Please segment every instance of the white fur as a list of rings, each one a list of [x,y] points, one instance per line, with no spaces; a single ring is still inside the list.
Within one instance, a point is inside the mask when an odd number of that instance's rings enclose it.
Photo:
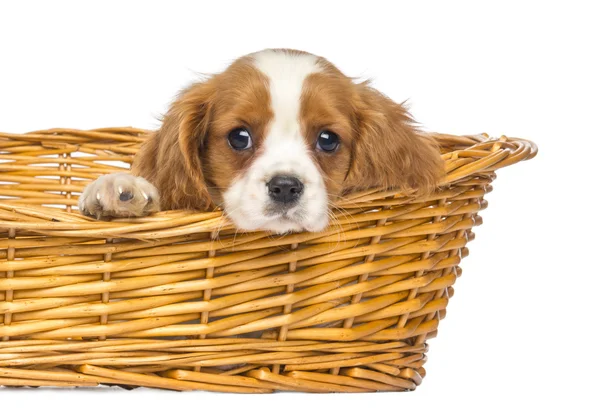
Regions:
[[[316,57],[308,54],[295,55],[279,51],[268,50],[252,55],[256,67],[268,77],[272,109],[274,116],[263,144],[262,152],[252,164],[246,173],[236,179],[228,190],[224,193],[225,209],[238,228],[248,230],[263,229],[281,233],[300,230],[317,231],[324,229],[328,222],[327,191],[320,172],[310,156],[310,151],[302,134],[299,120],[302,89],[307,76],[321,70]],[[276,175],[291,175],[297,177],[304,185],[304,191],[297,205],[285,213],[286,216],[268,216],[264,213],[271,201],[268,194],[267,182]]]

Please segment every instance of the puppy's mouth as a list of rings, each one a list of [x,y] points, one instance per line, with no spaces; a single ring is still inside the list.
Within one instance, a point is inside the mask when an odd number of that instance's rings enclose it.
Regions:
[[[265,217],[272,219],[276,219],[285,222],[289,222],[298,224],[302,224],[305,218],[303,211],[296,206],[288,206],[270,205],[265,208],[264,213]]]
[[[271,203],[263,208],[263,215],[273,226],[273,228],[279,228],[283,232],[287,232],[291,230],[299,231],[300,230],[306,230],[308,226],[306,213],[302,207],[296,203],[289,205],[283,205],[275,203]]]

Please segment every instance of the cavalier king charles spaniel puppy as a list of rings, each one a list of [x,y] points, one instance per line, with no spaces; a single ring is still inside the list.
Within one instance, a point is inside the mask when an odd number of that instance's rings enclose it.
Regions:
[[[239,230],[263,230],[279,233],[299,231],[322,231],[328,224],[330,207],[338,198],[351,191],[376,187],[384,189],[394,188],[423,194],[433,190],[442,172],[441,156],[433,139],[418,130],[404,106],[396,103],[365,83],[354,82],[324,58],[296,50],[270,49],[238,58],[223,72],[191,86],[181,92],[165,115],[162,126],[143,143],[133,162],[131,173],[117,173],[101,177],[86,187],[79,201],[80,212],[93,217],[140,217],[159,210],[183,209],[202,210],[220,207]]]

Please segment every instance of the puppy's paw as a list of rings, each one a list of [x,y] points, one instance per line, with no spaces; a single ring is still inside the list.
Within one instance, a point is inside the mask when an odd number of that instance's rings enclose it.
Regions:
[[[116,173],[100,177],[85,188],[78,202],[80,213],[98,219],[112,217],[141,217],[160,210],[160,202],[158,190],[151,184],[143,178],[134,176],[127,173]]]

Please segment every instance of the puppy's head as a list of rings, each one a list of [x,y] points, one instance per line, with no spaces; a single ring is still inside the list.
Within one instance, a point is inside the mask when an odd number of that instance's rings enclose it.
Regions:
[[[171,142],[181,157],[177,168],[185,177],[170,176],[172,180],[187,180],[181,191],[171,190],[167,208],[221,206],[237,227],[244,230],[268,230],[280,233],[303,230],[320,232],[329,222],[329,203],[349,190],[376,187],[428,191],[434,187],[441,170],[441,159],[434,143],[415,129],[404,107],[395,103],[364,83],[356,84],[323,58],[302,52],[287,50],[267,50],[240,58],[225,71],[185,90],[173,105],[158,136]]]

